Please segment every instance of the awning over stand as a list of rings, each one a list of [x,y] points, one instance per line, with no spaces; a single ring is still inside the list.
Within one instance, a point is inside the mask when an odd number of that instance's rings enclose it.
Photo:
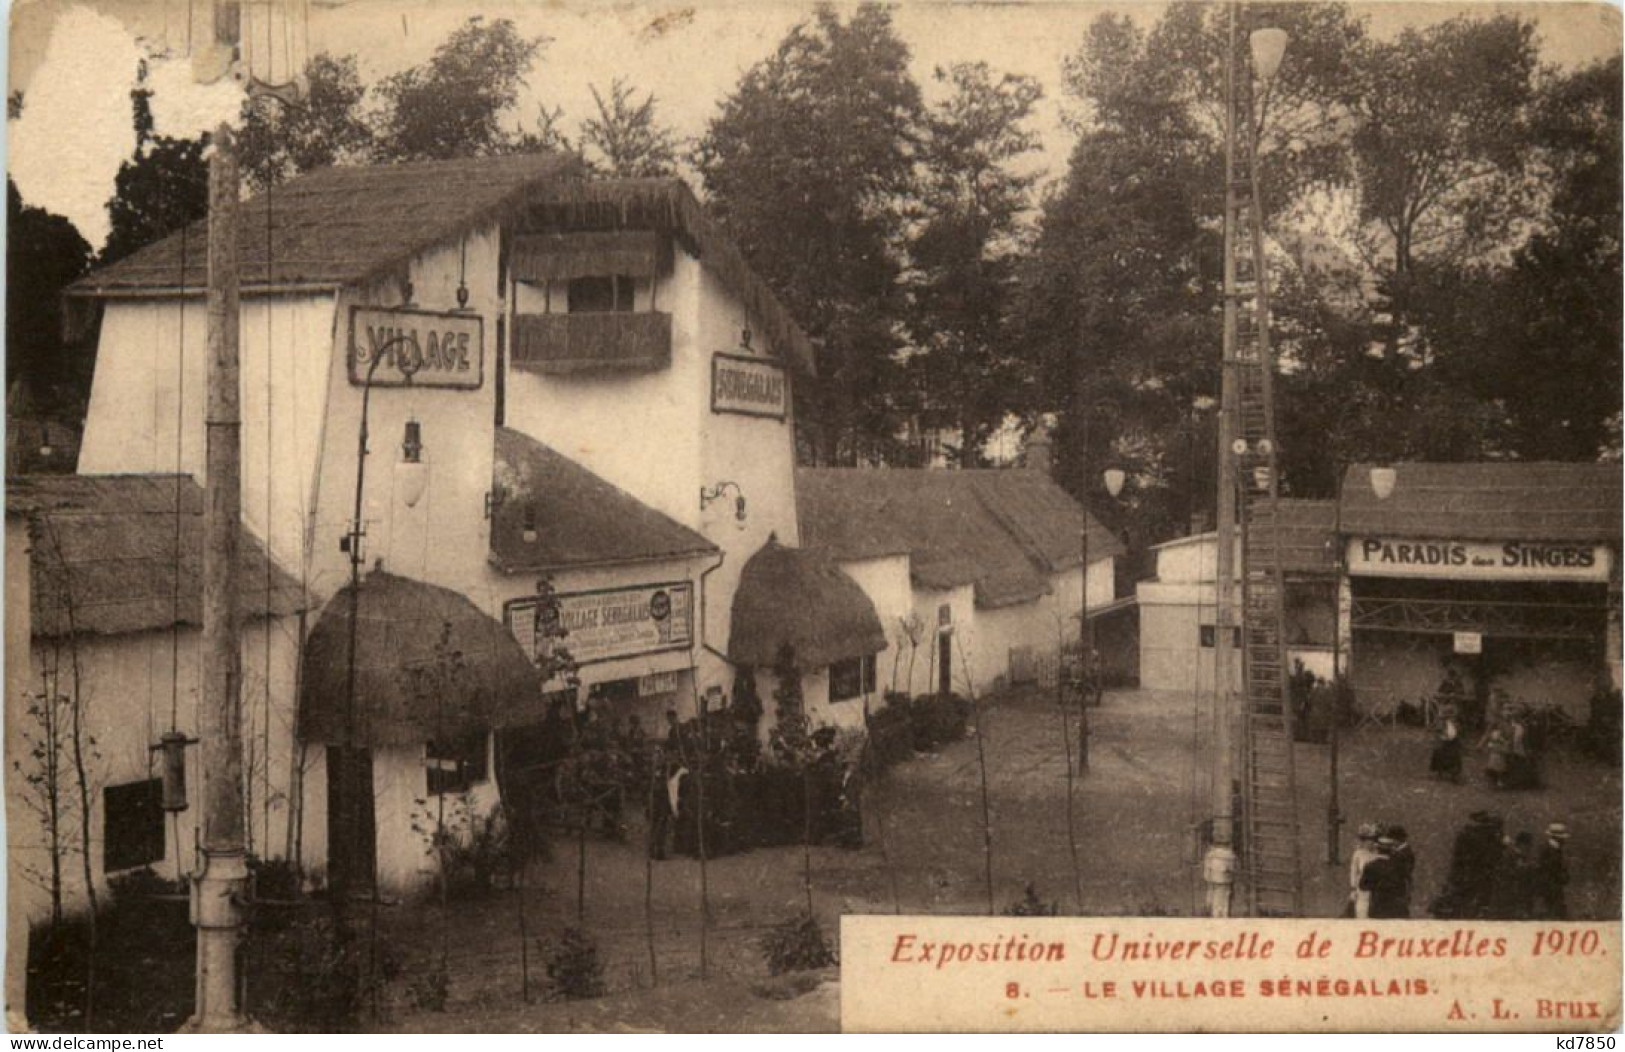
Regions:
[[[784,547],[773,536],[745,563],[732,607],[728,658],[736,664],[772,668],[785,644],[792,648],[797,669],[820,668],[845,659],[874,654],[887,648],[886,637],[873,604],[861,588],[824,551]]]
[[[354,708],[350,709],[348,691],[351,590],[346,586],[328,602],[306,643],[300,698],[300,736],[304,741],[367,746],[416,744],[541,720],[543,705],[537,672],[507,628],[454,591],[378,571],[362,579],[357,606]]]

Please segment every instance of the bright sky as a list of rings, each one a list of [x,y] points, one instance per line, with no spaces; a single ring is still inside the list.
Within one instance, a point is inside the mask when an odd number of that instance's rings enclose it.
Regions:
[[[693,3],[593,2],[589,0],[472,3],[455,0],[249,0],[244,5],[245,52],[262,79],[278,80],[308,52],[355,53],[367,81],[423,61],[452,30],[472,14],[513,19],[524,33],[551,37],[516,116],[530,126],[541,100],[564,107],[566,132],[594,110],[588,85],[606,88],[616,75],[657,96],[661,115],[685,137],[696,137],[744,70],[770,53],[791,26],[809,16],[812,3],[698,1]],[[1035,76],[1047,91],[1037,126],[1044,139],[1044,166],[1052,176],[1062,172],[1070,141],[1060,122],[1062,64],[1094,17],[1104,11],[1129,12],[1148,25],[1164,7],[1162,3],[1038,2],[916,2],[898,4],[894,18],[900,34],[912,50],[915,79],[928,86],[933,68],[956,61],[985,59],[997,69]],[[1537,20],[1546,59],[1572,66],[1621,51],[1620,9],[1609,3],[1353,3],[1379,36],[1465,11],[1531,13]],[[194,44],[209,35],[209,0],[79,0],[96,12],[118,20],[149,46],[185,51],[189,11]],[[53,26],[76,5],[73,0],[17,0],[11,20],[9,85],[26,91],[32,103]],[[55,134],[39,134],[35,145],[13,128],[10,168],[15,175],[32,167],[44,192],[58,191],[48,176],[69,155],[81,160],[128,141],[109,130],[100,142],[71,141],[59,114],[35,112],[31,104],[24,115]],[[80,67],[47,77],[61,97],[87,101],[128,94],[127,75],[100,50],[80,57],[62,48]],[[70,215],[100,208],[107,195],[83,197],[70,212],[58,202],[53,209]]]

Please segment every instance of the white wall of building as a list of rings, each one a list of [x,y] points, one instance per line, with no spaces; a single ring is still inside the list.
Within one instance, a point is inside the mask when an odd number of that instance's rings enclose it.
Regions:
[[[196,737],[201,676],[200,631],[185,627],[179,632],[151,631],[108,636],[80,635],[77,654],[88,782],[91,788],[91,867],[99,889],[105,891],[103,788],[160,777],[160,758],[148,748],[172,728]],[[246,621],[242,627],[244,763],[251,852],[262,857],[285,857],[293,739],[293,690],[296,656],[297,618]],[[49,916],[49,894],[37,876],[48,871],[50,854],[41,820],[26,804],[34,792],[23,781],[31,768],[8,769],[8,880],[15,907],[33,923]],[[7,757],[25,759],[39,737],[39,726],[26,712],[26,696],[44,692],[48,669],[56,669],[57,692],[74,697],[74,655],[66,640],[35,639],[21,646],[22,660],[8,653]],[[195,868],[192,847],[200,815],[202,776],[197,748],[187,753],[189,809],[165,823],[165,852],[151,868],[173,880]],[[67,839],[73,849],[65,867],[65,903],[75,909],[87,902],[78,850],[78,790],[71,770],[64,772],[62,788],[70,800]],[[8,623],[15,620],[16,610],[8,605]],[[268,656],[270,693],[265,695]],[[181,859],[176,857],[177,820]]]
[[[257,536],[270,539],[272,551],[281,564],[296,573],[303,562],[305,522],[313,503],[316,463],[323,444],[335,319],[333,294],[245,296],[240,327],[242,446],[242,504],[244,521]],[[204,301],[200,298],[111,300],[105,304],[94,379],[77,470],[80,474],[184,473],[203,485],[205,478],[205,436],[207,327]],[[353,465],[354,430],[349,445]]]

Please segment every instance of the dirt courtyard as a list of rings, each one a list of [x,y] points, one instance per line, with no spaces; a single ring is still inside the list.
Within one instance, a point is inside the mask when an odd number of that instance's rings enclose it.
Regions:
[[[524,900],[528,941],[519,938],[518,899],[512,891],[452,907],[447,924],[432,903],[386,909],[382,924],[404,947],[408,973],[446,938],[452,983],[445,1013],[399,1005],[388,1025],[410,1030],[687,1029],[834,1029],[839,1003],[825,985],[792,1000],[767,987],[758,942],[765,929],[806,907],[802,849],[760,850],[710,861],[705,868],[705,983],[701,983],[701,866],[688,858],[654,863],[646,913],[645,865],[636,828],[628,843],[588,842],[583,913],[577,922],[578,858],[574,843],[558,843],[550,860],[534,868]],[[1074,797],[1084,908],[1076,909],[1066,829],[1065,770],[1060,718],[1051,699],[1030,692],[983,708],[981,743],[988,766],[995,904],[1001,910],[1021,897],[1028,883],[1063,912],[1096,915],[1194,915],[1202,892],[1189,830],[1206,815],[1205,762],[1192,763],[1205,738],[1190,695],[1114,691],[1092,715],[1090,766]],[[1469,750],[1463,785],[1432,781],[1426,773],[1430,742],[1423,731],[1401,727],[1366,727],[1344,733],[1340,764],[1344,862],[1360,820],[1405,824],[1419,859],[1412,913],[1421,916],[1441,886],[1455,832],[1475,809],[1498,810],[1511,833],[1562,820],[1572,829],[1570,907],[1576,919],[1620,916],[1620,771],[1577,753],[1555,752],[1545,759],[1546,790],[1512,793],[1494,792],[1481,778],[1482,754]],[[977,740],[973,737],[901,764],[870,790],[863,849],[813,848],[811,859],[814,909],[830,938],[845,913],[981,913],[987,910]],[[1346,898],[1346,865],[1325,864],[1328,748],[1311,744],[1296,748],[1306,914],[1335,917]],[[535,941],[576,922],[597,939],[610,997],[571,1005],[524,1005],[520,997],[521,967],[528,965],[533,993],[546,983]]]

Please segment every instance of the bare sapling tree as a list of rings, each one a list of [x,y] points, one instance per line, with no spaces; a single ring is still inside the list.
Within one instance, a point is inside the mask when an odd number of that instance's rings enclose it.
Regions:
[[[985,882],[988,915],[995,915],[993,828],[986,755],[982,705],[974,684],[971,666],[961,637],[956,636],[967,696],[972,706],[974,734],[976,738],[983,834]]]
[[[21,733],[24,756],[13,761],[13,768],[20,778],[23,791],[18,798],[19,804],[37,816],[46,857],[38,864],[24,861],[17,869],[23,877],[47,891],[50,904],[50,925],[54,930],[63,920],[63,868],[71,849],[68,826],[72,819],[72,802],[65,779],[70,765],[68,731],[72,719],[70,699],[60,690],[59,675],[62,645],[55,637],[47,642],[40,690],[26,695],[25,722]]]
[[[99,898],[94,877],[91,851],[94,790],[90,766],[98,757],[95,740],[88,730],[88,695],[82,674],[77,603],[71,574],[56,525],[48,515],[37,518],[31,528],[32,541],[51,582],[50,593],[58,606],[59,627],[65,631],[61,637],[69,662],[67,745],[77,797],[78,846],[88,907],[84,1024],[88,1028],[94,1024],[99,910]]]

